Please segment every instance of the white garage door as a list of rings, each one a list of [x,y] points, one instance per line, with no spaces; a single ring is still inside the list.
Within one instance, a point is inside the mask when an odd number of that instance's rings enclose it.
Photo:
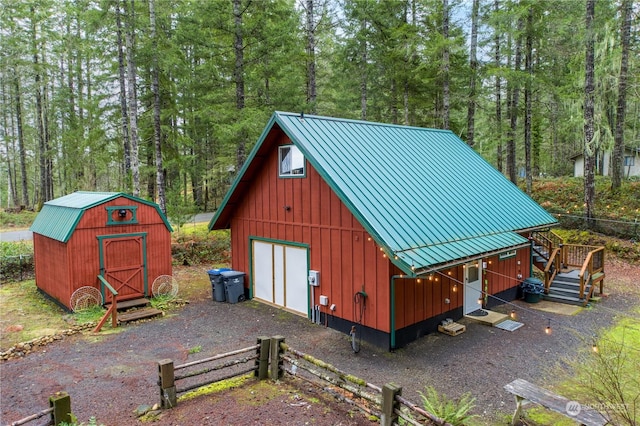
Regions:
[[[253,253],[253,269],[254,297],[262,300],[308,316],[308,286],[307,281],[308,269],[306,248],[291,246],[260,241],[253,241],[252,247]]]

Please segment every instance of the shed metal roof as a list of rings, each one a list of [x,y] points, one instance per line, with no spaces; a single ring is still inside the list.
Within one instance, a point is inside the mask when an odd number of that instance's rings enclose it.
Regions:
[[[123,197],[139,203],[149,205],[155,208],[170,232],[172,231],[171,226],[157,204],[122,192],[98,192],[78,191],[71,194],[54,199],[46,202],[34,221],[30,229],[32,232],[43,235],[62,242],[67,242],[72,235],[76,227],[85,211],[96,206],[107,202],[119,197]]]
[[[228,227],[228,204],[257,152],[273,128],[278,127],[286,134],[376,241],[403,271],[410,273],[474,255],[504,250],[527,243],[526,239],[514,232],[555,225],[557,221],[452,132],[448,131],[324,117],[275,112],[210,225],[210,229]]]

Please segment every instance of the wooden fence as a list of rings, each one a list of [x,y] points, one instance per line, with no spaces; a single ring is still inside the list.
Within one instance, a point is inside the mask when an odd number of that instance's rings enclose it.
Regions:
[[[318,386],[341,401],[355,406],[367,414],[378,417],[382,426],[396,425],[401,418],[406,424],[419,425],[431,425],[452,426],[443,420],[428,412],[401,396],[402,388],[392,383],[380,387],[340,370],[334,366],[288,346],[282,336],[258,337],[256,345],[181,365],[174,367],[172,359],[159,360],[159,381],[161,405],[164,409],[175,407],[177,403],[177,394],[213,383],[251,373],[260,380],[268,379],[277,380],[288,374]],[[177,388],[176,381],[227,369],[250,361],[256,360],[251,368],[236,370],[226,374],[219,374],[214,378]],[[251,356],[235,359],[180,375],[175,374],[176,370],[185,369],[198,365],[214,363],[233,356],[251,352],[255,352]]]
[[[70,396],[65,392],[59,392],[50,397],[49,400],[50,407],[39,412],[9,424],[12,426],[17,426],[32,422],[46,416],[49,416],[46,423],[41,424],[41,426],[48,425],[58,425],[61,423],[72,423],[71,406]]]

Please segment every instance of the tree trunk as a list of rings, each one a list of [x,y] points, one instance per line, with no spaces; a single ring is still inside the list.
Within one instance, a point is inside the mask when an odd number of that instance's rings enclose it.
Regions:
[[[12,125],[13,123],[9,116],[10,114],[8,109],[2,108],[2,127],[4,130],[4,137],[7,169],[7,206],[17,206],[17,202],[18,198],[17,193],[15,176],[16,172],[15,163],[15,129]],[[10,105],[9,97],[12,95],[7,95],[9,89],[6,85],[6,81],[4,78],[0,80],[0,89],[2,93],[2,105]]]
[[[368,60],[367,43],[367,39],[366,35],[367,29],[367,21],[364,16],[361,21],[361,32],[365,35],[360,39],[361,59],[360,90],[361,117],[362,121],[367,119],[367,89],[368,81],[367,64]]]
[[[595,163],[594,124],[594,47],[595,41],[593,23],[595,12],[595,0],[586,0],[586,11],[585,22],[586,36],[585,55],[586,59],[585,64],[585,86],[584,119],[584,199],[586,207],[586,224],[589,229],[593,229],[595,224],[594,218],[595,202]]]
[[[234,30],[234,45],[235,61],[234,72],[236,103],[236,108],[239,112],[243,110],[245,106],[244,65],[243,22],[241,0],[233,0]],[[236,172],[238,172],[244,163],[246,156],[245,148],[248,137],[243,125],[238,135],[238,141],[236,149]]]
[[[134,50],[135,42],[135,0],[131,0],[128,12],[125,10],[127,18],[125,21],[126,30],[125,35],[127,63],[128,97],[128,104],[129,130],[131,145],[131,168],[133,184],[132,194],[137,197],[140,196],[139,148],[137,120],[137,96],[136,81],[137,77]]]
[[[501,173],[504,171],[503,160],[502,129],[502,116],[501,93],[502,88],[501,85],[501,78],[498,72],[495,78],[495,113],[497,140],[496,152],[497,168]],[[497,70],[501,67],[500,55],[500,50],[501,40],[499,28],[495,28],[494,39],[494,56],[495,66]],[[499,0],[494,0],[494,13],[498,14],[500,8],[500,4]]]
[[[632,10],[632,0],[622,0],[621,8],[622,10],[621,47],[621,63],[618,84],[618,98],[616,114],[616,122],[614,138],[614,147],[611,166],[611,176],[612,180],[611,189],[614,193],[620,189],[624,175],[623,163],[624,155],[624,133],[626,109],[627,84],[629,60],[631,20]]]
[[[19,76],[15,69],[13,70],[14,78],[14,89],[15,91],[14,98],[16,114],[16,128],[17,132],[20,167],[22,195],[22,199],[21,203],[26,207],[30,206],[29,200],[28,181],[26,159],[26,152],[24,134],[22,110],[22,105],[20,81]]]
[[[49,201],[48,195],[47,158],[48,154],[45,139],[45,132],[43,118],[42,91],[41,74],[39,60],[39,50],[37,37],[34,6],[30,6],[31,18],[31,34],[33,67],[34,77],[34,84],[36,107],[36,124],[38,143],[38,153],[40,174],[39,185],[40,189],[39,194],[39,198],[37,202],[38,211],[44,202]]]
[[[476,97],[476,86],[478,62],[477,61],[477,33],[479,4],[479,0],[473,0],[471,20],[470,58],[470,69],[471,73],[469,91],[469,95],[467,117],[467,144],[470,146],[474,146],[475,117]]]
[[[307,43],[307,102],[311,113],[316,113],[316,65],[315,50],[316,46],[315,35],[314,8],[314,0],[306,0],[306,21]]]
[[[122,27],[120,5],[120,0],[117,0],[115,6],[116,31],[118,58],[119,84],[120,89],[119,98],[120,102],[121,122],[123,149],[123,175],[124,187],[131,191],[131,148],[128,125],[128,113],[126,93],[126,80],[125,61],[123,48]]]
[[[529,8],[526,27],[525,67],[526,73],[525,94],[525,111],[524,134],[525,164],[526,188],[526,193],[531,196],[532,190],[531,156],[532,122],[532,93],[533,63],[532,59],[533,51],[533,8],[530,6]]]
[[[443,15],[442,34],[444,41],[442,71],[443,79],[442,120],[443,129],[448,130],[450,126],[450,98],[449,75],[450,62],[449,57],[450,53],[448,44],[449,32],[449,9],[448,0],[442,0],[443,8]]]
[[[156,181],[158,196],[158,203],[162,212],[166,215],[167,211],[166,208],[165,185],[162,154],[162,144],[160,104],[159,80],[158,48],[156,26],[155,0],[149,0],[150,33],[152,45],[152,92],[153,94],[154,140],[156,171]]]
[[[510,122],[510,126],[507,144],[507,171],[509,179],[515,184],[517,184],[516,155],[516,138],[518,111],[519,95],[520,90],[517,82],[510,82],[511,88],[510,105],[509,110]],[[516,49],[514,63],[514,71],[519,73],[521,64],[521,38],[519,34],[516,40]],[[518,24],[518,33],[521,32],[523,24],[522,19],[519,19]]]

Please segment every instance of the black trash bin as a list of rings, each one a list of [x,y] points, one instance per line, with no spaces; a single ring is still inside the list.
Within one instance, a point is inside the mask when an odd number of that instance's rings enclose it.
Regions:
[[[223,302],[226,300],[225,295],[225,290],[222,273],[232,270],[229,268],[218,268],[207,271],[209,275],[212,288],[212,297],[214,301]]]
[[[524,280],[521,285],[525,302],[530,303],[537,303],[542,299],[542,295],[544,291],[544,283],[540,280],[534,277],[531,277]]]
[[[245,300],[244,283],[244,272],[233,271],[226,271],[221,273],[224,285],[226,301],[230,303],[237,303]]]

